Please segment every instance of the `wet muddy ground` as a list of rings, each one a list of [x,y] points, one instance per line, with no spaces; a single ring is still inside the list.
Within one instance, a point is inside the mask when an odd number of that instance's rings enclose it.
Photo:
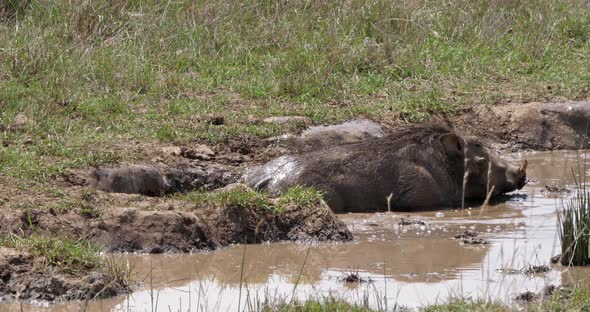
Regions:
[[[551,265],[551,271],[544,274],[525,274],[519,271],[531,265],[550,265],[550,258],[559,252],[556,211],[568,196],[567,192],[547,192],[546,186],[571,189],[575,187],[571,167],[590,178],[590,161],[584,161],[584,153],[561,151],[525,153],[509,155],[512,160],[528,158],[530,183],[522,190],[495,202],[489,207],[450,211],[437,211],[408,214],[385,213],[377,214],[350,214],[341,216],[356,237],[353,243],[321,244],[305,244],[287,243],[252,245],[238,245],[211,252],[179,255],[115,255],[122,261],[127,261],[134,267],[135,279],[141,283],[133,294],[88,303],[88,311],[141,311],[155,309],[159,310],[224,311],[246,306],[252,309],[269,300],[307,299],[331,295],[348,301],[361,303],[367,301],[374,307],[417,306],[443,302],[453,296],[495,299],[514,304],[516,295],[525,291],[538,292],[548,285],[581,283],[590,286],[590,269],[569,269],[559,265]],[[453,236],[470,230],[476,232],[487,244],[467,244]],[[83,302],[50,305],[46,310],[55,311],[79,310]],[[20,311],[20,306],[13,304],[0,304],[0,311]],[[351,273],[355,274],[364,282],[348,283],[343,280]],[[41,305],[25,305],[26,310],[43,309]],[[415,224],[403,225],[402,220],[420,220],[424,222],[404,222]]]

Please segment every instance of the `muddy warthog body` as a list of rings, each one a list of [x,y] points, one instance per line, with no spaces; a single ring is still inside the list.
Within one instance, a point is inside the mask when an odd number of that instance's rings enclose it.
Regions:
[[[273,193],[280,193],[295,185],[315,187],[324,193],[329,206],[336,212],[407,211],[437,209],[454,206],[461,202],[466,167],[468,172],[466,182],[465,199],[484,200],[490,188],[492,196],[522,188],[526,182],[525,168],[520,168],[492,155],[476,140],[462,138],[446,127],[434,125],[416,125],[403,128],[382,138],[372,139],[357,143],[335,146],[312,152],[283,156],[250,171],[244,178],[247,183],[255,188]]]

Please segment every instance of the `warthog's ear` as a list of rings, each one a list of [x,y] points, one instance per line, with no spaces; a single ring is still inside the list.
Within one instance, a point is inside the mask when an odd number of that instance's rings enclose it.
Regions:
[[[464,144],[463,139],[452,133],[448,133],[441,135],[440,140],[441,143],[448,157],[464,157]]]

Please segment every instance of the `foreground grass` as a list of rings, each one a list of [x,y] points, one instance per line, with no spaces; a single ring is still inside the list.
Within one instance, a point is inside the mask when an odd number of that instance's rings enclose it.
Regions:
[[[272,311],[289,312],[300,312],[323,311],[327,311],[334,312],[339,311],[362,312],[367,312],[376,311],[366,306],[358,305],[352,305],[342,301],[337,300],[333,298],[329,298],[322,300],[313,300],[301,303],[295,302],[295,303],[280,305],[276,307],[263,309],[263,311],[268,312]]]
[[[418,311],[427,312],[499,312],[522,311],[549,311],[553,312],[564,311],[590,311],[590,289],[581,287],[563,291],[558,291],[549,297],[540,302],[536,302],[517,306],[508,306],[504,304],[488,302],[480,300],[476,301],[461,299],[452,299],[446,303],[422,307]],[[386,311],[379,309],[373,309],[365,305],[354,305],[332,298],[326,298],[322,300],[312,300],[301,303],[297,302],[288,304],[280,305],[278,307],[268,308],[264,311],[327,311],[331,312],[344,311],[366,312],[373,311]],[[399,311],[409,310],[396,306],[394,310]]]
[[[561,263],[564,265],[577,265],[581,266],[590,264],[590,253],[589,249],[590,243],[590,210],[590,193],[586,188],[585,183],[581,188],[577,189],[574,196],[568,200],[562,212],[558,214],[558,226],[561,248]]]
[[[136,142],[148,144],[182,144],[197,141],[219,142],[244,136],[265,137],[284,131],[285,126],[254,122],[259,118],[271,115],[305,115],[316,123],[329,123],[356,116],[367,116],[379,120],[420,120],[432,114],[450,112],[461,106],[510,100],[521,101],[561,98],[575,99],[588,97],[589,88],[590,9],[587,1],[436,1],[416,0],[396,2],[376,1],[290,1],[286,2],[250,1],[143,1],[139,0],[57,1],[2,1],[0,29],[0,133],[0,173],[28,180],[42,180],[73,168],[140,159],[147,157],[131,147]],[[225,123],[215,126],[209,122],[214,115],[224,115]]]

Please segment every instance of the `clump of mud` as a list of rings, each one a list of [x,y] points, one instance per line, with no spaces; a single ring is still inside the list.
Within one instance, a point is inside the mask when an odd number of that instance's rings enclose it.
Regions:
[[[563,194],[567,194],[571,193],[571,190],[553,185],[544,185],[544,186],[541,190],[541,192],[544,196],[549,197],[556,197]]]
[[[113,277],[107,272],[96,270],[80,273],[69,273],[52,266],[46,264],[43,257],[34,255],[28,252],[0,246],[0,301],[5,300],[63,301],[68,300],[83,300],[110,297],[130,291],[127,283]]]
[[[563,255],[559,254],[557,255],[556,255],[550,258],[550,262],[551,264],[555,264],[560,263],[562,256]]]
[[[476,231],[472,230],[467,230],[454,236],[455,239],[459,240],[464,244],[480,245],[484,244],[488,244],[488,241],[480,237],[478,237],[478,233]]]
[[[529,265],[522,269],[522,272],[527,275],[533,275],[544,274],[550,271],[551,269],[549,266],[545,265],[537,265],[539,266],[533,265]]]
[[[368,283],[372,282],[371,278],[363,278],[358,269],[351,269],[350,272],[346,273],[340,280],[345,283],[352,284],[359,284]]]
[[[518,294],[515,298],[515,300],[527,304],[534,303],[546,298],[553,296],[557,296],[556,300],[560,301],[569,299],[572,293],[572,289],[566,286],[561,286],[549,285],[544,287],[540,293],[536,293],[528,291]]]
[[[416,225],[422,226],[427,224],[423,221],[418,219],[410,219],[402,218],[396,223],[401,226]]]
[[[543,275],[551,270],[550,266],[544,265],[528,265],[520,269],[506,268],[504,268],[498,269],[497,272],[504,274],[510,275],[513,274],[536,275]]]
[[[516,295],[515,300],[526,303],[529,303],[537,301],[540,297],[538,294],[528,291]]]

